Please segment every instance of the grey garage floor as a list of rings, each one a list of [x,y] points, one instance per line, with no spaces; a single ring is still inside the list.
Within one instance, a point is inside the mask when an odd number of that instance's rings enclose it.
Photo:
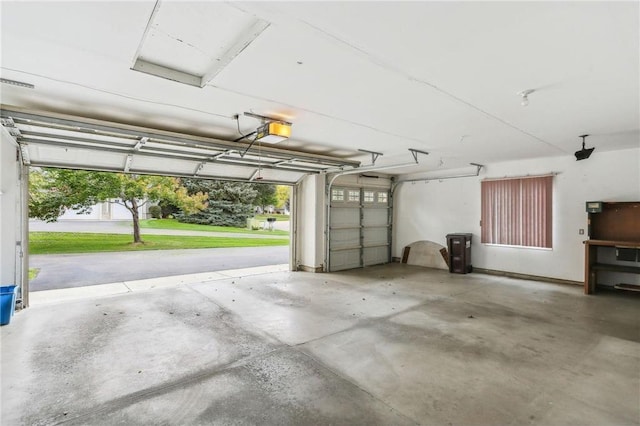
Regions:
[[[580,288],[481,275],[451,275],[446,272],[396,264],[343,273],[319,274],[282,272],[33,307],[17,314],[9,326],[2,327],[2,424],[185,424],[288,424],[401,425],[405,424],[480,425],[640,424],[640,297],[616,293],[583,296]]]

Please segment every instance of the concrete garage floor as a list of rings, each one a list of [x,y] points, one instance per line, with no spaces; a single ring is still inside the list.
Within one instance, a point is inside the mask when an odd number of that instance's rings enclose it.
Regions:
[[[463,425],[581,424],[586,425],[640,424],[640,299],[633,294],[608,293],[585,297],[580,288],[476,274],[452,275],[447,272],[395,264],[342,273],[320,274],[281,272],[32,307],[16,315],[9,326],[2,327],[2,424],[127,424],[226,424]]]

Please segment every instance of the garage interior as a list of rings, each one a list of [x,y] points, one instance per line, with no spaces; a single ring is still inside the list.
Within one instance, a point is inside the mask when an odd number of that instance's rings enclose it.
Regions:
[[[640,203],[640,6],[638,2],[56,2],[1,2],[0,277],[3,285],[19,284],[22,308],[1,331],[1,424],[540,424],[640,424],[640,299],[633,289],[639,285]],[[93,295],[78,300],[30,306],[28,283],[28,169],[42,166],[289,184],[293,187],[290,270],[171,283],[121,294]],[[538,179],[550,181],[547,240],[533,245],[488,241],[487,230],[502,213],[488,210],[484,191],[492,182]],[[450,273],[440,250],[448,248],[447,234],[469,234],[472,273]],[[606,226],[596,224],[624,209],[625,219]],[[611,256],[613,248],[636,257]]]

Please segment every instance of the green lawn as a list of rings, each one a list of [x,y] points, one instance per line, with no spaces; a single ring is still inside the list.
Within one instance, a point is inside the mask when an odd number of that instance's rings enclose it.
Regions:
[[[36,278],[40,270],[39,268],[29,268],[28,273],[28,277],[29,281],[30,281]]]
[[[178,249],[214,248],[225,247],[243,247],[280,246],[290,244],[288,239],[247,238],[184,236],[150,235],[143,235],[144,244],[133,245],[131,235],[121,234],[62,233],[55,232],[32,232],[29,236],[29,254],[89,253],[98,252]]]
[[[289,236],[289,231],[275,230],[270,231],[266,230],[252,230],[245,228],[229,227],[184,223],[179,222],[175,219],[148,219],[146,220],[140,220],[140,224],[141,228],[166,229],[187,230],[215,232],[236,233],[259,234],[278,235]]]

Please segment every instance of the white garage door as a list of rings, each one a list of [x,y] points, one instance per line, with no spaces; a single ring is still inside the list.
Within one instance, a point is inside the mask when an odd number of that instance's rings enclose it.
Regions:
[[[322,173],[329,169],[341,167],[359,167],[359,162],[322,155],[245,142],[228,141],[96,120],[50,113],[29,112],[13,107],[2,106],[0,113],[0,122],[16,140],[20,147],[23,161],[25,165],[145,174],[152,174],[238,181],[257,181],[263,183],[296,184],[304,175]]]
[[[331,189],[330,199],[329,240],[329,271],[337,271],[390,262],[390,216],[389,189],[365,188],[335,187]]]

